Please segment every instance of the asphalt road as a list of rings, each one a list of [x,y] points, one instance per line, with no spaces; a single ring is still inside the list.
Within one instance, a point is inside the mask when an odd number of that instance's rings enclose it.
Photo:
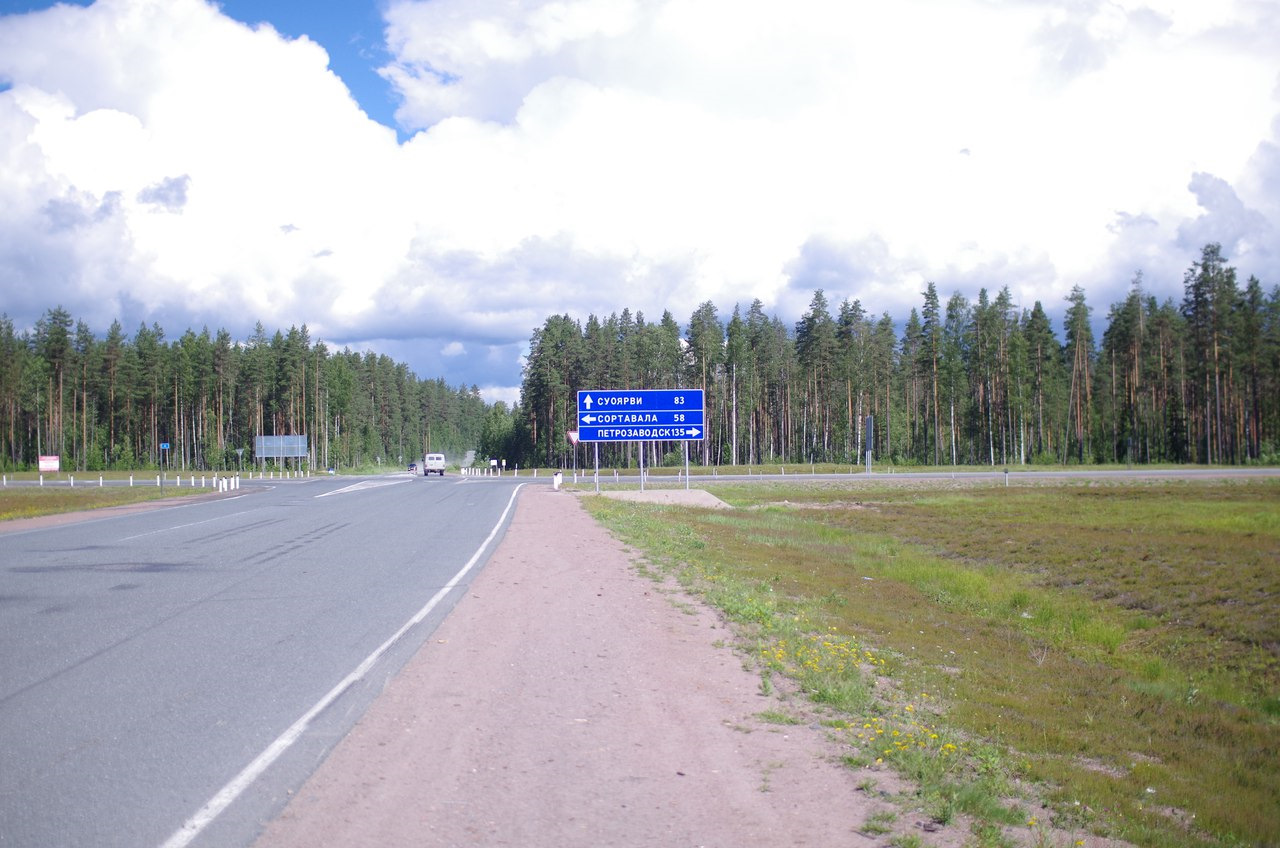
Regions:
[[[0,846],[230,846],[247,844],[285,802],[461,597],[506,527],[519,479],[398,476],[361,481],[330,478],[278,482],[236,496],[0,536]]]

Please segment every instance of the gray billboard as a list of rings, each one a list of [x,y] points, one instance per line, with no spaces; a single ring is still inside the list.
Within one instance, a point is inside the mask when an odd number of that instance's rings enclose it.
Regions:
[[[254,455],[256,459],[306,458],[309,454],[308,445],[308,437],[304,435],[290,435],[286,436],[256,436],[254,444]]]

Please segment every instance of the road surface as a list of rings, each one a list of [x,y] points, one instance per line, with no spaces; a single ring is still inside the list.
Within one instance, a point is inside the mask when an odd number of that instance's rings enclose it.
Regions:
[[[249,843],[261,822],[272,817],[448,612],[489,555],[509,516],[518,481],[392,476],[364,480],[329,478],[275,482],[256,492],[48,527],[0,533],[0,846],[232,845]]]

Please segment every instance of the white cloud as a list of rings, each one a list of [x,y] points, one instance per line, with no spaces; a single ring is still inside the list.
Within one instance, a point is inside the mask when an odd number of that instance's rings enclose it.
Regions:
[[[395,0],[385,9],[392,63],[382,72],[404,97],[399,117],[415,134],[405,142],[364,116],[316,43],[233,22],[203,0],[100,0],[0,19],[0,158],[0,272],[6,280],[3,310],[28,323],[57,302],[102,329],[114,318],[232,327],[309,325],[314,337],[388,344],[423,374],[491,386],[495,398],[518,382],[520,346],[548,314],[639,310],[655,320],[667,308],[682,322],[708,298],[725,314],[757,297],[792,322],[820,286],[833,304],[856,296],[870,312],[904,317],[930,279],[944,293],[1010,286],[1017,301],[1057,309],[1073,284],[1084,285],[1099,316],[1142,267],[1148,292],[1175,297],[1203,239],[1218,238],[1244,275],[1280,283],[1279,220],[1280,17],[1269,4],[1151,0],[899,2],[875,5],[805,0],[784,8],[755,0],[557,0],[512,4],[498,0]]]
[[[903,280],[903,295],[884,305],[897,312],[917,297],[915,278],[953,274],[971,281],[981,268],[1031,275],[1035,280],[991,278],[1054,302],[1075,282],[1122,291],[1131,273],[1110,268],[1116,215],[1152,215],[1172,226],[1197,214],[1197,198],[1185,188],[1193,172],[1237,176],[1277,106],[1267,104],[1280,64],[1260,50],[1222,49],[1224,27],[1275,23],[1244,20],[1245,6],[1199,22],[1182,9],[1111,5],[889,3],[871,13],[842,4],[807,3],[781,17],[765,4],[701,2],[632,7],[587,40],[536,38],[538,11],[513,21],[509,9],[468,14],[474,3],[433,1],[392,6],[392,42],[418,45],[400,52],[400,73],[431,76],[431,89],[410,88],[402,115],[417,116],[433,141],[454,151],[459,184],[484,185],[480,198],[508,189],[504,209],[469,208],[445,236],[455,246],[491,220],[476,248],[488,253],[516,250],[524,238],[566,233],[596,255],[660,257],[689,268],[676,314],[702,299],[779,301],[791,282],[785,271],[813,240],[885,243]],[[1188,110],[1205,101],[1216,104],[1212,120],[1187,121]]]

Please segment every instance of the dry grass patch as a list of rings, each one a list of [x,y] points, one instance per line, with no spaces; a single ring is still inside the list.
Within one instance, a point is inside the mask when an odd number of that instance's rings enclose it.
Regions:
[[[876,660],[875,673],[890,676],[896,693],[924,693],[943,708],[931,732],[959,747],[988,751],[986,771],[971,759],[936,782],[931,803],[944,812],[960,798],[995,828],[1009,809],[980,792],[981,804],[962,791],[999,772],[1015,787],[1034,783],[1054,807],[1039,826],[1108,833],[1145,846],[1280,845],[1280,647],[1280,483],[1273,481],[1013,486],[944,483],[877,488],[862,485],[718,486],[714,494],[742,509],[732,511],[608,509],[597,513],[626,539],[673,568],[752,628],[792,627],[784,650],[794,661],[769,667],[803,679],[802,633],[851,646]],[[900,697],[874,689],[874,699],[846,701],[854,726],[897,716],[899,739],[907,729]],[[943,760],[918,746],[881,757],[924,776]],[[775,633],[761,651],[780,647]]]

